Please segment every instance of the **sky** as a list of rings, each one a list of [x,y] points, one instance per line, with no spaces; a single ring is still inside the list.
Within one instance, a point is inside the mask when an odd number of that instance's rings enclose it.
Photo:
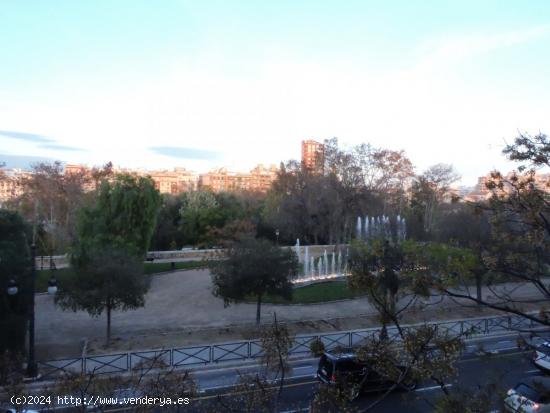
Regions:
[[[300,140],[338,137],[343,147],[367,142],[376,147],[405,151],[420,172],[438,162],[454,164],[466,186],[494,168],[508,171],[514,166],[504,160],[500,150],[519,133],[550,133],[550,8],[548,0],[372,1],[215,1],[201,0],[125,1],[0,0],[0,158],[39,157],[96,166],[112,160],[118,166],[150,169],[182,167],[199,172],[223,166],[244,172],[258,163],[270,164],[300,157]]]

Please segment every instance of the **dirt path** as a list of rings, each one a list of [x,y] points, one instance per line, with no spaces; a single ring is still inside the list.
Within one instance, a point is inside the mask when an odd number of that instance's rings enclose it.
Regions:
[[[55,307],[52,296],[40,295],[36,298],[36,321],[37,351],[39,358],[46,359],[78,356],[81,352],[81,344],[84,339],[88,340],[90,353],[113,352],[119,350],[128,350],[173,347],[196,344],[223,342],[257,336],[254,326],[255,318],[255,304],[240,304],[224,307],[223,301],[212,295],[210,278],[208,270],[189,270],[165,274],[154,277],[143,308],[133,311],[113,313],[112,322],[113,344],[107,349],[103,344],[106,326],[105,315],[94,319],[84,312],[65,312]],[[264,305],[262,309],[262,322],[269,323],[275,311],[280,321],[288,323],[294,333],[323,332],[363,328],[379,325],[374,311],[364,298],[331,303],[304,305]],[[447,302],[438,305],[416,310],[408,313],[405,322],[414,322],[427,320],[461,318],[490,314],[475,308],[463,308],[453,303]]]

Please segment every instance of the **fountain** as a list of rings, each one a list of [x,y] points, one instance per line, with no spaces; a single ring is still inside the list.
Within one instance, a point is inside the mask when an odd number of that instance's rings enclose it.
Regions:
[[[357,217],[356,232],[356,237],[359,239],[363,238],[362,237],[363,232],[362,229],[362,224],[361,217]]]
[[[301,255],[300,242],[299,237],[296,241],[295,247],[294,247],[297,258],[298,258],[298,262],[302,262]]]
[[[291,281],[295,284],[299,284],[334,279],[346,276],[348,272],[348,267],[347,262],[349,254],[349,248],[342,246],[330,252],[325,249],[321,252],[312,247],[308,246],[301,247],[299,238],[294,247],[298,260],[302,265],[302,271]],[[356,238],[369,243],[375,240],[387,240],[398,243],[406,240],[406,220],[398,214],[394,219],[384,214],[380,216],[358,216],[356,223]]]
[[[292,282],[296,285],[313,282],[330,280],[342,277],[346,275],[346,270],[345,261],[347,258],[347,252],[341,248],[335,249],[331,252],[325,249],[322,254],[313,255],[315,250],[311,251],[309,246],[304,246],[303,265],[303,270],[299,276],[295,277]]]
[[[303,275],[309,274],[310,272],[310,267],[309,252],[309,248],[310,247],[306,246],[305,247],[303,270]]]
[[[375,239],[386,239],[391,241],[400,242],[404,241],[406,238],[406,223],[404,218],[399,215],[396,216],[393,227],[391,217],[383,215],[374,217],[365,216],[364,218],[358,217],[357,219],[356,232],[356,238],[364,241],[369,242]]]

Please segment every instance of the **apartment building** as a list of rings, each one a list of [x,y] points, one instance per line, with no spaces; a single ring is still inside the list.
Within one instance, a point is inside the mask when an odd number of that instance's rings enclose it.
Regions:
[[[21,179],[28,176],[30,173],[19,169],[0,169],[0,206],[11,199],[16,198],[21,195],[22,195],[23,191],[21,184]]]
[[[199,186],[203,188],[208,188],[215,192],[244,190],[265,192],[270,188],[272,183],[277,178],[277,169],[275,165],[268,167],[260,164],[249,172],[245,173],[233,172],[223,168],[216,169],[204,174],[201,174],[199,180]]]
[[[316,173],[323,173],[324,165],[324,145],[314,140],[303,140],[301,146],[301,162],[302,168],[311,172]]]
[[[166,170],[160,171],[148,171],[143,174],[150,176],[159,192],[165,194],[171,194],[175,195],[187,191],[197,189],[199,176],[183,168],[176,168],[171,171]]]
[[[493,192],[487,188],[487,184],[491,179],[491,173],[485,176],[479,177],[476,185],[473,191],[464,196],[464,200],[474,202],[483,201],[489,199]],[[536,173],[533,178],[534,187],[542,191],[550,193],[550,174],[548,173],[544,174]],[[508,182],[504,182],[503,193],[509,193],[512,191],[512,187]],[[510,172],[504,176],[505,181],[509,181],[510,181],[513,176],[514,172]]]

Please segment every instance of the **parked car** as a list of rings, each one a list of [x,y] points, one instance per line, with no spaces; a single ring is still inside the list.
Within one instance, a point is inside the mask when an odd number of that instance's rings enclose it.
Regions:
[[[542,370],[542,371],[550,373],[550,342],[544,342],[537,347],[533,354],[533,361],[536,367]]]
[[[522,380],[513,388],[508,391],[504,403],[506,411],[517,413],[550,413],[550,378],[546,377],[536,376],[526,378]]]
[[[317,377],[321,383],[331,386],[339,386],[345,392],[346,396],[349,400],[353,400],[359,396],[362,392],[368,392],[385,391],[396,385],[396,383],[376,370],[367,362],[358,359],[354,352],[336,353],[324,352],[319,361],[317,373]],[[415,380],[409,376],[404,378],[395,388],[410,391],[415,389],[417,384]],[[404,371],[405,367],[397,366],[400,370]]]

